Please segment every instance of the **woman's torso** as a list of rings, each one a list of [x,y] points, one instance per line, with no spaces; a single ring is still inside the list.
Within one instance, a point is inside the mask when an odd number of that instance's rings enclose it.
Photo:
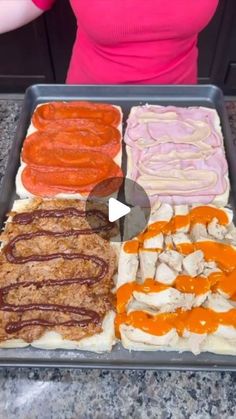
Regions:
[[[213,15],[219,0],[113,0],[70,0],[78,22],[78,31],[71,61],[68,77],[68,83],[192,83],[196,82],[197,35],[207,24]]]

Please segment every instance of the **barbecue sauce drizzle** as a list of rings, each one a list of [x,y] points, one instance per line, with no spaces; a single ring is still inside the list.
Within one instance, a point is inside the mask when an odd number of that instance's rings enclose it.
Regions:
[[[62,218],[65,216],[75,216],[84,217],[88,215],[94,215],[106,222],[106,224],[96,229],[71,230],[64,232],[55,232],[42,230],[32,233],[20,234],[10,241],[3,249],[7,259],[10,263],[21,264],[33,261],[48,261],[60,257],[70,260],[76,259],[89,260],[93,261],[100,269],[99,275],[93,277],[60,279],[56,280],[50,279],[37,282],[31,281],[25,281],[0,288],[0,310],[4,311],[20,313],[35,310],[71,313],[86,317],[85,319],[68,321],[59,323],[50,322],[43,319],[33,319],[22,321],[11,322],[6,325],[5,329],[7,333],[16,333],[24,327],[37,325],[46,327],[59,326],[78,326],[83,327],[92,322],[96,324],[100,322],[100,317],[98,313],[92,310],[65,305],[49,304],[27,304],[19,306],[5,303],[5,298],[9,291],[21,286],[26,287],[33,285],[39,288],[45,286],[63,286],[77,283],[82,284],[92,285],[100,281],[108,273],[108,264],[102,259],[93,255],[87,255],[76,253],[55,253],[48,255],[33,255],[25,257],[18,257],[14,255],[14,251],[16,243],[22,240],[29,240],[34,237],[41,236],[63,237],[78,236],[82,234],[91,234],[103,230],[110,231],[113,227],[112,223],[107,223],[107,218],[103,212],[98,210],[92,209],[88,211],[78,210],[72,207],[60,210],[38,210],[17,214],[12,219],[13,223],[25,225],[33,222],[35,218]]]

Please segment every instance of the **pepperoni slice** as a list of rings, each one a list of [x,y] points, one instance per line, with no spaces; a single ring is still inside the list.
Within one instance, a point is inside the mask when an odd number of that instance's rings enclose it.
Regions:
[[[74,168],[62,167],[42,167],[44,166],[33,167],[29,165],[25,167],[22,173],[22,182],[25,188],[32,194],[40,196],[52,196],[61,193],[87,193],[93,189],[99,182],[110,178],[123,177],[120,167],[107,155],[95,152],[88,152],[84,151],[80,153],[81,157],[78,159]],[[108,187],[104,189],[104,196],[115,191],[113,182],[108,183]]]
[[[98,164],[97,170],[100,171],[100,165],[103,165],[105,168],[109,166],[111,162],[111,158],[105,154],[97,152],[91,152],[84,150],[78,151],[61,149],[58,147],[50,149],[41,149],[41,150],[37,147],[35,151],[37,152],[30,155],[31,158],[25,158],[25,154],[24,152],[22,158],[24,162],[28,164],[32,167],[36,167],[41,166],[49,168],[59,167],[61,168],[65,167],[70,168],[84,168],[87,170],[91,170],[96,169],[96,165],[94,168],[94,163]],[[109,160],[104,159],[104,156],[107,156]],[[89,172],[88,175],[89,178]]]
[[[120,134],[115,128],[107,126],[107,130],[100,134],[97,134],[88,130],[82,130],[73,132],[54,132],[38,131],[32,134],[25,139],[22,154],[22,158],[24,162],[33,165],[59,165],[54,161],[56,156],[63,160],[68,159],[71,155],[73,163],[81,149],[85,150],[101,152],[108,155],[113,158],[117,155],[121,147]]]
[[[107,125],[111,125],[115,127],[119,125],[121,118],[119,110],[113,106],[109,104],[107,104],[77,101],[75,102],[52,102],[41,105],[35,111],[32,118],[33,123],[36,128],[42,130],[46,129],[55,130],[59,128],[66,128],[72,126],[70,125],[76,126],[79,119],[90,119]]]

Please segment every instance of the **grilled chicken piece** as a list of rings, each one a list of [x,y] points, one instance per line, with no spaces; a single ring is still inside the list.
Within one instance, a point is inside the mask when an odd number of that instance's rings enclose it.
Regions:
[[[196,223],[191,229],[190,233],[190,237],[193,242],[195,242],[203,240],[208,238],[208,233],[205,225],[204,224]]]
[[[118,267],[117,284],[117,288],[126,283],[135,281],[137,273],[139,262],[138,253],[126,253],[122,247],[120,254],[119,262]]]
[[[206,292],[206,293],[195,296],[194,300],[193,307],[199,307],[205,302],[207,298],[210,294],[212,292],[208,291],[210,292]]]
[[[227,232],[227,228],[224,226],[219,224],[217,218],[213,218],[213,220],[208,224],[207,228],[208,232],[210,235],[218,240],[224,240],[224,238]]]
[[[190,224],[190,220],[189,209],[188,205],[176,205],[174,208],[175,214],[176,216],[180,215],[187,217],[188,221],[186,225],[177,229],[177,232],[181,232],[186,233],[189,231]]]
[[[204,255],[202,251],[200,250],[198,250],[186,256],[183,261],[183,266],[186,273],[192,277],[195,277],[199,275],[203,272],[204,266]]]
[[[162,203],[158,208],[154,208],[154,210],[152,210],[149,221],[149,225],[156,222],[161,221],[170,221],[173,215],[173,208],[172,206],[168,204]]]
[[[158,282],[168,285],[172,285],[174,282],[178,274],[179,273],[170,268],[167,264],[163,263],[160,263],[156,269],[155,278]]]
[[[218,293],[211,293],[208,297],[204,304],[204,307],[209,308],[217,312],[226,312],[234,308],[234,305],[229,302],[229,300],[228,300]]]
[[[163,247],[163,239],[164,241],[163,234],[161,233],[155,236],[144,240],[143,245],[145,250],[146,249],[162,249]]]
[[[156,216],[157,218],[158,211],[160,208],[162,204],[160,201],[158,201],[152,206],[150,215],[149,219],[149,223],[148,223],[149,225],[155,222],[156,220]]]
[[[174,328],[164,335],[159,336],[147,333],[139,329],[123,324],[120,326],[120,330],[122,341],[124,341],[126,336],[128,340],[142,344],[152,345],[159,346],[171,346],[175,347],[175,346],[179,339],[178,335],[175,329]]]
[[[157,313],[157,310],[143,303],[138,301],[133,298],[132,297],[126,308],[126,310],[127,314],[128,314],[134,311],[141,311],[149,314],[154,315]]]
[[[165,236],[164,238],[164,242],[166,249],[172,249],[174,245],[171,234],[170,236]]]
[[[159,258],[160,262],[166,263],[168,266],[178,272],[181,272],[182,268],[182,265],[183,257],[181,254],[174,250],[166,250],[159,255]]]
[[[225,239],[235,245],[236,243],[236,228],[234,226],[230,226],[230,229],[229,227],[228,231],[225,236]]]
[[[148,278],[153,278],[155,277],[157,258],[158,260],[158,253],[154,251],[142,250],[140,250],[139,253],[140,264],[141,272],[141,277],[143,282]]]
[[[173,234],[172,237],[173,242],[175,246],[178,246],[179,244],[186,243],[191,243],[191,241],[188,236],[187,234],[180,232],[179,233]]]
[[[206,262],[204,263],[203,276],[207,276],[206,277],[215,272],[220,272],[221,270],[219,269],[214,261],[210,262]]]
[[[209,308],[215,311],[216,312],[227,312],[235,307],[234,306],[234,305],[229,302],[228,300],[218,293],[213,293],[215,294],[210,294],[204,304],[204,307]],[[223,325],[219,325],[217,329],[213,334],[215,336],[223,338],[230,340],[236,340],[236,330],[233,326]]]
[[[150,307],[158,310],[161,312],[174,312],[177,308],[181,308],[184,310],[189,310],[193,306],[194,298],[194,294],[188,294],[182,293],[175,289],[170,287],[170,288],[164,290],[159,292],[144,293],[135,291],[133,292],[133,296],[135,300],[146,305]]]

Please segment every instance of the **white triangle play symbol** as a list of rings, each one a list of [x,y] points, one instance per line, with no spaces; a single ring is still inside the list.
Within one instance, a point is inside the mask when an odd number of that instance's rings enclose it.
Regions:
[[[130,211],[131,210],[130,207],[117,200],[113,198],[110,198],[109,200],[108,213],[108,217],[110,222],[113,222],[128,214]]]

